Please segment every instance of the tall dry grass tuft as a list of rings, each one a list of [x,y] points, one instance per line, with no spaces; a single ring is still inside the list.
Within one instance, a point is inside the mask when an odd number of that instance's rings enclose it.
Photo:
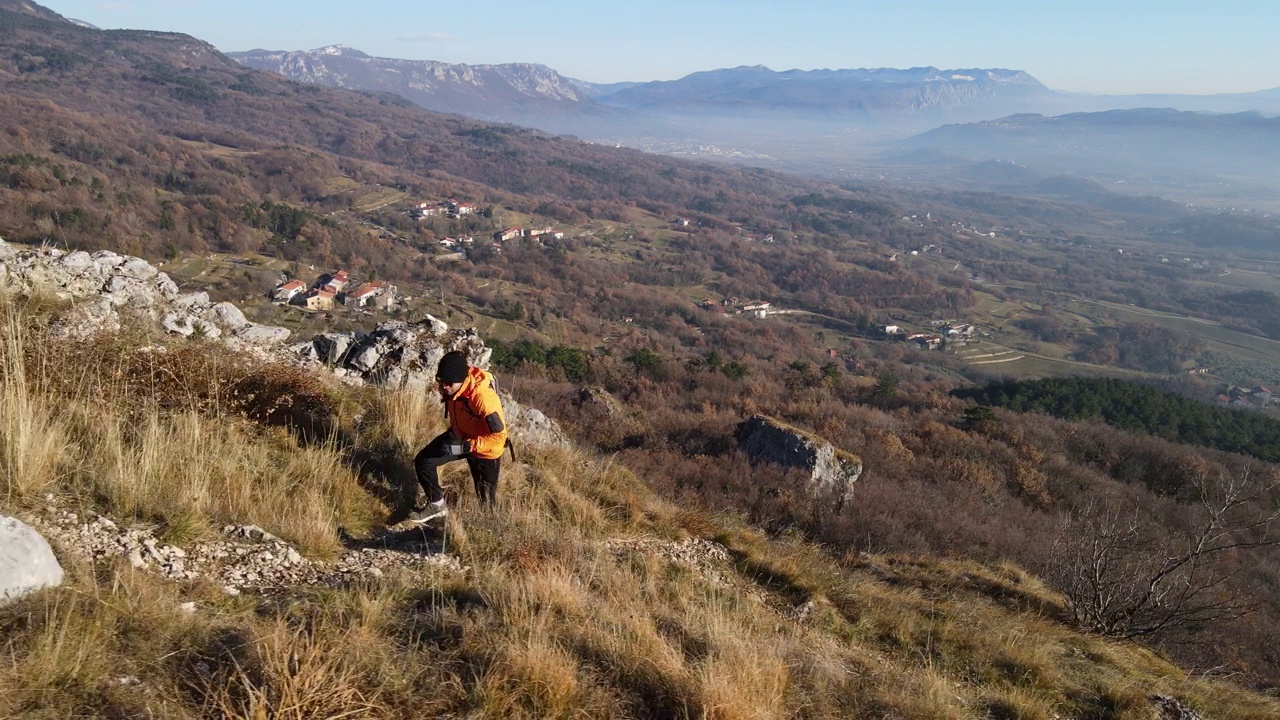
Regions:
[[[224,686],[209,693],[207,709],[220,716],[268,720],[309,720],[313,718],[359,718],[388,715],[386,709],[379,704],[377,689],[365,690],[360,671],[347,652],[335,652],[335,648],[352,648],[349,630],[327,628],[322,623],[314,627],[291,627],[286,622],[280,621],[256,639],[254,654],[257,660],[254,668],[238,667]]]
[[[374,416],[383,433],[399,447],[407,451],[415,451],[445,428],[441,406],[430,390],[401,389],[377,394],[372,398]]]
[[[714,638],[712,652],[696,666],[706,717],[733,720],[763,717],[784,717],[788,715],[787,696],[790,674],[786,661],[778,653],[778,645],[761,643],[762,638],[723,618],[704,626],[709,637]]]
[[[67,408],[67,422],[82,458],[73,482],[81,491],[105,501],[113,513],[124,517],[186,527],[191,533],[220,524],[258,524],[314,553],[331,554],[338,551],[337,524],[358,528],[372,521],[378,508],[359,487],[358,479],[333,444],[300,447],[284,432],[255,433],[245,423],[211,419],[192,411],[166,415],[153,407],[140,418],[124,418],[107,408],[76,405]]]
[[[12,505],[15,501],[46,491],[55,485],[63,467],[72,460],[72,450],[54,406],[47,395],[41,393],[40,367],[29,367],[27,357],[29,337],[23,311],[11,301],[0,298],[0,311],[3,315],[0,344],[0,449],[6,502]]]

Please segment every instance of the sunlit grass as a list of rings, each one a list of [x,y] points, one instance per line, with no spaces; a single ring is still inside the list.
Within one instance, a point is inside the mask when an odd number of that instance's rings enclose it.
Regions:
[[[1150,717],[1153,692],[1178,697],[1217,717],[1275,718],[1276,702],[1185,674],[1144,649],[1079,635],[1053,617],[1059,598],[1017,567],[919,557],[847,556],[793,536],[769,537],[737,520],[664,502],[620,464],[580,451],[529,447],[505,466],[496,509],[476,503],[464,465],[451,466],[444,479],[456,501],[447,525],[449,546],[467,570],[396,570],[340,588],[296,588],[276,598],[232,597],[206,582],[175,584],[128,566],[69,563],[67,584],[0,608],[0,717],[110,716],[129,717],[825,718]],[[207,402],[159,401],[132,385],[114,384],[110,362],[68,376],[27,364],[40,337],[19,331],[28,324],[15,314],[4,330],[4,411],[29,419],[4,426],[6,489],[15,508],[42,506],[44,491],[128,523],[160,524],[173,542],[193,542],[226,523],[255,523],[321,557],[338,553],[337,526],[372,527],[382,510],[362,486],[353,448],[378,448],[379,458],[408,460],[443,424],[436,402],[422,393],[332,390],[341,433],[309,439]],[[686,539],[719,542],[725,552],[715,557],[680,557],[677,550]]]

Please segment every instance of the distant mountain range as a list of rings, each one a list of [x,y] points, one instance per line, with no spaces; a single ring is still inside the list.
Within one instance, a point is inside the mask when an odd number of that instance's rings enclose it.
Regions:
[[[395,93],[427,109],[491,120],[514,120],[523,115],[557,114],[595,111],[599,106],[579,86],[546,66],[533,64],[470,65],[373,57],[341,44],[310,51],[282,51],[256,50],[227,54],[245,66],[278,73],[296,81],[332,87]]]
[[[1056,95],[1024,71],[979,69],[943,70],[936,68],[790,71],[778,72],[759,66],[698,72],[676,81],[640,83],[596,84],[570,79],[545,66],[533,64],[463,65],[372,57],[356,49],[337,45],[309,51],[279,51],[257,50],[228,54],[246,66],[278,73],[297,81],[334,87],[396,93],[427,109],[519,123],[535,115],[545,126],[548,114],[563,121],[570,115],[610,115],[624,125],[641,117],[734,115],[744,113],[886,121],[901,115],[936,116],[944,120],[983,119],[1038,108]]]
[[[1262,114],[1280,112],[1280,89],[1216,96],[1094,96],[1055,92],[1020,70],[935,68],[775,71],[760,66],[713,70],[666,82],[599,84],[577,81],[539,64],[469,65],[380,58],[340,45],[304,52],[258,50],[231,54],[235,64],[207,44],[177,34],[114,30],[97,38],[156,38],[183,47],[183,53],[162,61],[173,69],[147,71],[154,85],[177,81],[180,92],[193,98],[217,95],[204,82],[180,75],[196,68],[226,66],[226,73],[247,72],[243,66],[267,70],[307,84],[382,93],[381,102],[411,103],[432,110],[509,123],[677,155],[718,157],[841,179],[878,177],[861,166],[871,157],[893,177],[927,177],[975,162],[988,175],[991,160],[1013,160],[1046,177],[1068,174],[1123,190],[1140,185],[1148,194],[1167,187],[1226,188],[1213,197],[1259,198],[1277,188],[1280,148],[1275,122]],[[70,42],[64,54],[46,57],[18,48],[25,67],[96,64],[106,72],[117,52],[109,43],[100,56],[88,57]],[[69,21],[27,0],[0,0],[0,7],[46,20]],[[1198,111],[1257,110],[1214,117],[1170,110],[1110,110],[1151,103]],[[889,146],[899,147],[898,153],[874,155]],[[1005,183],[1006,191],[1015,191],[1019,183]],[[245,75],[245,89],[258,82]]]
[[[592,87],[592,92],[599,101],[615,106],[648,111],[704,114],[781,111],[801,115],[817,113],[858,118],[901,114],[926,115],[1000,115],[1030,107],[1053,93],[1025,72],[1013,70],[962,69],[942,70],[932,67],[906,69],[792,70],[779,73],[762,66],[742,67],[695,73],[675,81]]]
[[[525,63],[475,66],[373,57],[353,48],[337,45],[310,51],[253,51],[228,54],[242,64],[312,84],[396,93],[427,109],[519,123],[531,116],[557,115],[563,120],[573,115],[609,116],[623,125],[639,117],[675,117],[756,116],[880,124],[906,120],[902,136],[947,122],[987,120],[1017,113],[1051,114],[1146,107],[1169,107],[1183,110],[1280,113],[1280,88],[1252,93],[1213,95],[1090,95],[1052,91],[1025,71],[1001,69],[940,69],[936,67],[775,71],[762,66],[746,66],[695,73],[674,81],[602,84],[570,79],[545,66]],[[609,108],[626,112],[610,114]]]

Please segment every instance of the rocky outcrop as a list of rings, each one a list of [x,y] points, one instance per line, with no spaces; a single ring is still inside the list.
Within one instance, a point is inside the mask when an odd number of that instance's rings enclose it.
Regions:
[[[285,341],[289,333],[288,329],[262,325],[248,321],[240,310],[230,303],[212,303],[206,292],[183,294],[168,276],[141,258],[125,256],[109,251],[68,253],[54,248],[19,249],[0,240],[0,289],[23,294],[44,291],[72,303],[72,309],[63,316],[57,331],[65,335],[84,336],[100,331],[120,329],[122,316],[131,315],[155,322],[167,332],[186,337],[198,334],[208,338],[219,338],[235,346],[275,346]]]
[[[456,350],[466,353],[471,365],[487,369],[491,353],[474,329],[453,330],[443,321],[429,315],[417,322],[391,321],[380,324],[371,332],[325,332],[308,341],[286,346],[288,329],[252,323],[237,306],[227,302],[213,303],[206,292],[181,294],[170,278],[144,260],[107,251],[65,253],[55,249],[19,249],[0,240],[0,288],[27,295],[40,289],[74,303],[59,325],[60,333],[78,336],[119,329],[123,312],[147,318],[172,335],[216,339],[243,349],[252,349],[263,361],[276,360],[303,366],[326,367],[345,384],[428,390],[434,385],[434,371],[443,354]],[[504,393],[504,406],[513,435],[519,443],[566,446],[570,443],[559,426],[536,409],[524,408]]]
[[[825,440],[765,416],[757,415],[739,424],[736,434],[740,446],[754,463],[769,462],[810,472],[809,491],[816,493],[834,492],[846,499],[863,470],[862,460],[856,456],[836,448]]]
[[[473,329],[451,331],[444,322],[429,315],[417,322],[393,321],[382,323],[371,332],[328,332],[318,335],[311,341],[288,346],[287,351],[291,361],[328,366],[342,380],[353,385],[372,385],[380,387],[426,389],[434,384],[434,373],[439,360],[446,352],[457,350],[464,352],[473,366],[487,367],[491,353]]]
[[[500,391],[499,393],[509,433],[519,448],[528,445],[536,445],[550,447],[570,448],[573,444],[565,433],[556,422],[537,409],[521,405],[508,394]]]
[[[63,578],[63,571],[48,542],[32,527],[15,518],[0,515],[0,603],[14,600],[38,589],[60,585]]]

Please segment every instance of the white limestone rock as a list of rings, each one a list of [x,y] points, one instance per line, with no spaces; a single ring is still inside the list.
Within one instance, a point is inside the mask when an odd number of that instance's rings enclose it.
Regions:
[[[59,586],[63,579],[63,570],[47,541],[32,527],[15,518],[0,515],[0,603],[14,600],[40,589]]]
[[[76,251],[60,259],[58,263],[62,268],[71,273],[83,273],[95,268],[96,264],[92,256],[88,253],[84,251]]]
[[[236,340],[246,344],[260,346],[280,345],[287,341],[292,332],[286,328],[263,325],[255,323],[247,323],[234,332],[233,336]]]
[[[432,336],[439,338],[449,331],[449,326],[443,321],[429,314],[427,314],[422,322],[428,329]]]
[[[379,347],[375,342],[356,349],[348,363],[351,366],[364,372],[371,372],[377,365],[383,354]]]
[[[321,362],[333,366],[340,364],[355,341],[355,337],[349,333],[326,332],[319,335],[313,340],[315,353]]]
[[[195,331],[193,324],[193,318],[186,314],[175,312],[171,312],[164,315],[161,321],[161,325],[167,332],[185,337],[191,336]]]
[[[133,257],[127,259],[117,267],[116,272],[123,277],[139,280],[150,280],[156,277],[160,272],[144,259]]]
[[[215,323],[232,332],[239,330],[249,324],[249,322],[240,309],[234,305],[228,302],[223,302],[215,304],[211,311],[212,315],[212,319]]]
[[[92,256],[96,263],[105,268],[114,268],[124,263],[127,258],[111,251],[106,250],[102,250],[93,254]]]
[[[861,458],[837,449],[825,440],[762,415],[757,415],[739,424],[736,434],[740,445],[753,463],[769,462],[810,472],[810,491],[815,493],[833,490],[842,498],[847,498],[863,469]]]
[[[528,445],[535,445],[568,448],[572,444],[567,435],[558,424],[539,410],[521,405],[507,393],[499,390],[499,395],[503,409],[503,413],[509,433],[517,447]]]
[[[172,305],[178,310],[192,311],[198,308],[207,308],[210,304],[210,299],[208,293],[203,291],[194,293],[182,294],[172,299]]]

